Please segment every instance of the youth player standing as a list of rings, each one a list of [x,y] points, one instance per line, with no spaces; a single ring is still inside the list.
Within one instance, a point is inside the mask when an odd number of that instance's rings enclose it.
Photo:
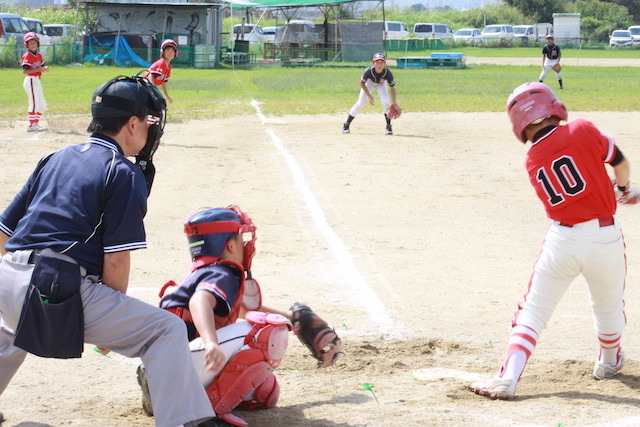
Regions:
[[[372,61],[373,65],[368,67],[365,71],[360,80],[360,86],[361,88],[358,100],[351,109],[347,119],[343,126],[343,133],[350,133],[350,125],[355,117],[365,106],[367,101],[374,106],[374,99],[371,92],[377,92],[383,107],[383,111],[385,115],[386,125],[385,131],[387,135],[392,135],[391,119],[387,114],[392,104],[396,104],[396,98],[395,81],[392,73],[386,66],[386,56],[382,53],[376,53],[373,57]],[[388,88],[391,95],[391,103],[386,89]]]
[[[156,86],[160,86],[167,102],[172,103],[173,99],[168,94],[166,84],[170,77],[172,68],[171,61],[178,56],[178,45],[173,39],[165,39],[161,46],[161,58],[151,65],[145,76],[147,78]]]
[[[543,68],[539,78],[539,82],[542,82],[550,70],[554,70],[557,79],[559,83],[559,88],[563,90],[563,82],[561,74],[561,64],[560,66],[561,52],[560,47],[554,43],[554,38],[551,34],[546,37],[547,43],[543,48],[542,53],[542,64]]]
[[[43,131],[47,130],[39,125],[39,121],[43,112],[46,110],[46,102],[41,83],[41,73],[49,71],[48,67],[44,65],[44,60],[40,52],[37,50],[40,46],[39,39],[36,33],[32,32],[27,32],[23,38],[23,43],[27,51],[22,57],[21,64],[25,78],[23,84],[24,89],[28,95],[29,103],[28,112],[29,126],[26,132]]]
[[[567,109],[551,90],[543,83],[533,82],[518,86],[508,98],[507,109],[516,136],[522,143],[532,142],[525,161],[530,180],[552,223],[548,230],[526,292],[514,314],[506,357],[495,378],[487,381],[473,383],[470,387],[473,392],[492,398],[509,400],[514,397],[519,379],[542,331],[562,296],[576,277],[581,273],[588,284],[595,328],[600,350],[592,375],[597,380],[612,378],[623,367],[624,359],[620,343],[626,322],[623,297],[626,273],[625,246],[616,212],[616,203],[638,203],[638,193],[629,183],[629,164],[611,137],[601,133],[589,120],[577,119],[564,125],[558,124],[568,117]],[[612,185],[605,164],[612,166],[616,184]]]

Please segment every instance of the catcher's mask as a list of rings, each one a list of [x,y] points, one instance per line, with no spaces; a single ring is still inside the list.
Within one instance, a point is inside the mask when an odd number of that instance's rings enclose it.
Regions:
[[[560,120],[567,120],[568,116],[568,112],[562,102],[557,98],[555,94],[547,85],[537,82],[532,82],[520,85],[512,92],[507,101],[507,112],[513,126],[513,131],[516,136],[521,142],[526,143],[526,138],[524,135],[524,129],[535,122],[540,121],[548,117],[556,117]]]
[[[40,43],[38,35],[34,32],[27,32],[23,37],[23,44],[25,48],[28,48],[28,41],[32,40],[36,40],[37,41],[37,45],[39,48],[40,44]]]
[[[190,252],[192,259],[201,256],[207,256],[219,258],[223,252],[228,239],[238,234],[242,234],[243,242],[243,266],[246,271],[250,270],[252,259],[255,253],[256,227],[249,216],[234,205],[230,205],[225,208],[204,208],[198,212],[190,214],[184,226],[184,231],[187,236]]]
[[[125,76],[118,76],[98,87],[92,98],[92,115],[94,119],[127,117],[132,115],[143,116],[148,115],[148,124],[149,128],[147,140],[145,146],[136,156],[150,160],[157,149],[164,130],[166,114],[166,102],[157,88],[144,77],[136,75],[131,77]]]
[[[170,39],[167,39],[162,42],[161,47],[161,55],[164,59],[164,53],[166,48],[169,47],[173,47],[175,52],[175,58],[179,57],[178,56],[178,45],[174,40]]]

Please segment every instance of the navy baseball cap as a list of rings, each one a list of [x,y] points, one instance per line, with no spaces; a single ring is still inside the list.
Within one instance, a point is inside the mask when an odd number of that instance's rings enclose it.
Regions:
[[[375,53],[373,57],[373,61],[380,60],[382,60],[386,62],[386,58],[384,54],[382,53]]]

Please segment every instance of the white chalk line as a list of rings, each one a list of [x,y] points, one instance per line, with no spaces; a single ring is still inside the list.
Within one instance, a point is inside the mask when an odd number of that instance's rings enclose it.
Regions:
[[[303,197],[304,202],[314,221],[317,230],[326,240],[333,253],[344,281],[351,286],[361,306],[368,312],[371,319],[381,333],[397,337],[401,335],[398,328],[394,327],[392,317],[382,302],[369,286],[357,267],[346,245],[329,224],[323,211],[308,185],[301,169],[295,159],[287,150],[281,140],[268,125],[266,117],[262,113],[258,101],[252,99],[251,104],[254,108],[258,117],[265,126],[265,132],[269,135],[274,146],[283,157],[292,175],[295,187],[299,190]]]

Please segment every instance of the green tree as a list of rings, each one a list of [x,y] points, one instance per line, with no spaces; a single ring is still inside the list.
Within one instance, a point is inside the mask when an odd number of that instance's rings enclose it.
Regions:
[[[612,0],[611,2],[618,5],[626,7],[628,11],[632,15],[633,20],[636,24],[640,23],[640,0]]]
[[[575,10],[581,14],[581,36],[592,41],[608,41],[609,36],[613,30],[620,29],[625,29],[633,24],[633,20],[629,12],[626,7],[611,2],[607,2],[596,0],[577,0],[575,3]]]
[[[553,13],[558,13],[565,12],[565,2],[558,0],[504,0],[504,3],[518,9],[521,13],[530,18],[531,22],[529,23],[546,22],[552,22],[552,17]]]

